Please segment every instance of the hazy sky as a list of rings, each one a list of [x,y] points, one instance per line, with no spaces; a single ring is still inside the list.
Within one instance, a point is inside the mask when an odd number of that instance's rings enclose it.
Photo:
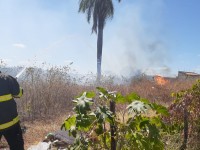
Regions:
[[[108,20],[104,30],[104,36],[102,64],[102,70],[103,74],[113,73],[119,75],[131,75],[139,71],[149,74],[176,75],[178,70],[187,71],[194,71],[200,74],[200,0],[124,0],[120,3],[114,2],[115,8],[115,14],[113,20]],[[92,24],[87,23],[85,14],[78,13],[79,0],[0,0],[0,59],[9,66],[16,66],[37,65],[44,62],[54,65],[68,65],[73,62],[71,67],[80,73],[87,73],[91,72],[96,73],[96,42],[97,38],[95,34],[91,34],[91,30]]]

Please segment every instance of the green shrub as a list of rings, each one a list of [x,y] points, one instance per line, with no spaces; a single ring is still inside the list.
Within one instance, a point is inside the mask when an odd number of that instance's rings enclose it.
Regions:
[[[71,145],[71,149],[79,149],[83,150],[92,149],[117,149],[121,150],[132,149],[145,150],[143,149],[154,150],[160,150],[164,149],[164,143],[162,142],[160,133],[165,132],[167,128],[160,118],[169,114],[167,110],[164,106],[155,103],[151,103],[146,99],[142,98],[134,93],[129,94],[124,96],[119,93],[115,92],[109,92],[103,88],[97,86],[98,94],[95,94],[95,92],[85,92],[79,97],[72,101],[75,103],[74,114],[66,119],[62,127],[69,131],[69,135],[73,136],[75,139],[74,145]],[[127,121],[121,121],[117,115],[116,116],[117,112],[115,112],[115,103],[127,104],[126,110]],[[95,100],[98,99],[99,103],[96,107],[92,107]],[[149,115],[149,113],[153,114],[155,115]],[[110,109],[108,105],[109,105],[110,103]]]

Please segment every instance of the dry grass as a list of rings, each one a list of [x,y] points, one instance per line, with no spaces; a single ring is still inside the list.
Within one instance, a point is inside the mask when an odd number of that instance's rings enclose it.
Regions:
[[[50,133],[60,130],[60,128],[65,118],[66,117],[58,117],[60,118],[55,118],[51,120],[50,119],[46,120],[41,120],[29,121],[23,122],[22,126],[26,126],[27,129],[23,136],[24,140],[25,148],[26,149],[32,145],[36,145],[40,142],[44,140],[45,136]]]
[[[30,122],[25,122],[24,124],[27,128],[27,130],[24,135],[25,149],[26,149],[32,145],[38,144],[38,142],[40,142],[44,140],[45,136],[49,133],[54,132],[59,130],[65,118],[66,117],[59,117],[52,120],[41,120]]]
[[[65,115],[64,117],[60,116],[52,120],[36,120],[32,122],[31,121],[27,122],[25,122],[21,123],[22,126],[26,126],[27,130],[26,131],[23,135],[25,147],[25,149],[28,149],[31,145],[35,145],[44,140],[45,136],[49,133],[54,132],[59,130],[65,118]],[[8,147],[8,145],[5,140],[6,139],[2,138],[1,145]]]
[[[18,101],[18,110],[23,119],[28,120],[34,121],[36,119],[48,118],[54,115],[56,116],[64,113],[67,111],[71,111],[72,107],[72,100],[78,95],[85,91],[95,91],[96,86],[95,80],[90,80],[95,78],[94,74],[91,78],[91,75],[87,77],[74,78],[69,75],[69,67],[60,68],[56,67],[53,67],[48,70],[44,71],[38,68],[28,68],[25,76],[21,79],[20,84],[24,90],[24,95],[20,101]],[[177,92],[183,89],[189,88],[194,82],[188,81],[174,81],[162,86],[157,84],[153,81],[143,77],[130,80],[125,84],[114,84],[113,77],[103,77],[101,85],[97,85],[108,89],[110,91],[117,91],[125,95],[130,93],[135,92],[141,96],[141,97],[149,99],[151,102],[155,102],[167,105],[172,102],[171,92]]]
[[[36,68],[29,68],[21,80],[19,80],[20,84],[24,90],[24,95],[20,101],[17,101],[18,105],[18,110],[24,124],[28,127],[27,131],[24,135],[25,145],[26,148],[31,145],[36,144],[40,141],[50,132],[54,131],[59,130],[60,126],[67,115],[72,109],[72,104],[71,100],[82,92],[85,91],[95,91],[96,86],[95,82],[90,80],[90,77],[86,77],[74,78],[69,75],[69,68],[67,67],[63,68],[53,67],[44,72],[40,69]],[[155,102],[163,104],[167,106],[173,101],[172,97],[170,96],[172,92],[177,92],[184,89],[190,88],[194,81],[174,81],[162,86],[156,84],[155,82],[143,77],[132,80],[125,84],[114,84],[112,77],[104,77],[101,86],[108,89],[110,91],[117,91],[125,95],[129,93],[135,92],[141,96],[141,97],[149,99],[151,102]],[[116,106],[122,110],[127,106]]]

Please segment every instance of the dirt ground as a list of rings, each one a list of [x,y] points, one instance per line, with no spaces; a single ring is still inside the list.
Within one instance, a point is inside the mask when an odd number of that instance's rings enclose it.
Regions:
[[[35,145],[44,140],[45,136],[49,133],[54,132],[60,129],[61,126],[64,119],[63,117],[60,117],[55,120],[47,120],[49,121],[44,120],[40,121],[28,122],[21,123],[22,127],[24,124],[26,128],[26,132],[23,135],[25,146],[25,150],[27,150],[31,145]],[[6,150],[9,148],[7,148],[8,146],[3,136],[0,142],[0,150]]]

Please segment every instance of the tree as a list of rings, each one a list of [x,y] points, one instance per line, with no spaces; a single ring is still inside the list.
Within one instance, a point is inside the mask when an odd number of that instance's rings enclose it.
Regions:
[[[79,3],[79,12],[85,13],[86,14],[88,23],[90,23],[91,17],[93,18],[92,33],[95,32],[97,35],[97,81],[100,81],[101,75],[101,68],[102,56],[103,38],[103,30],[105,26],[107,19],[112,19],[114,14],[114,10],[113,1],[111,0],[80,0]],[[119,2],[122,0],[116,0]]]

